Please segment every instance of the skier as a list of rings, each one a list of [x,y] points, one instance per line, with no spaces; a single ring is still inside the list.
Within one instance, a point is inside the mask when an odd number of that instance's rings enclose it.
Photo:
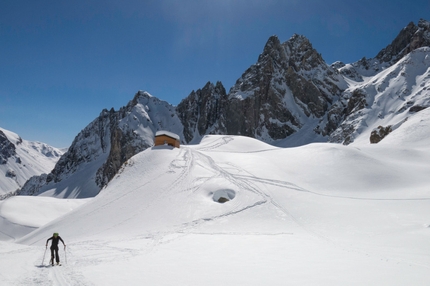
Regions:
[[[51,254],[51,265],[54,266],[54,251],[55,253],[55,259],[58,266],[59,264],[59,259],[58,248],[58,244],[60,240],[64,244],[64,250],[66,246],[63,240],[58,234],[59,233],[54,233],[53,236],[46,241],[46,248],[48,245],[49,240],[52,240],[51,247],[50,246]]]

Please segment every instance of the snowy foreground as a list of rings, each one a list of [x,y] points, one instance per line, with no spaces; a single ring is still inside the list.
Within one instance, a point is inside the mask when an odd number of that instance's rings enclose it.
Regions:
[[[312,144],[295,148],[277,148],[249,138],[233,136],[207,136],[200,145],[183,146],[179,149],[155,146],[131,158],[121,171],[96,198],[84,200],[66,200],[38,197],[17,197],[1,202],[0,285],[430,285],[430,133],[429,110],[424,110],[405,123],[377,145],[361,144],[346,146],[331,144]],[[67,244],[66,252],[60,247],[63,267],[47,267],[49,248],[44,260],[45,240],[57,231]],[[231,200],[222,204],[217,202],[220,196]]]

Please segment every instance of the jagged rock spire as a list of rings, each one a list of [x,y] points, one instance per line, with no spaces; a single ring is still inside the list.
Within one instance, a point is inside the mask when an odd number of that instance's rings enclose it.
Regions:
[[[223,117],[223,113],[227,104],[227,95],[224,87],[221,82],[218,81],[215,85],[209,81],[202,89],[199,89],[191,92],[189,96],[182,100],[176,109],[179,116],[184,127],[184,138],[186,142],[192,142],[199,141],[205,134],[225,134],[226,132],[225,125]]]
[[[8,159],[16,154],[15,148],[16,149],[14,144],[8,140],[7,136],[0,130],[0,165],[2,164],[6,164]]]
[[[430,23],[424,19],[420,19],[417,26],[412,21],[404,28],[400,32],[390,45],[380,51],[375,58],[382,62],[387,62],[393,64],[399,60],[404,56],[414,50],[418,48],[426,46],[430,46]]]

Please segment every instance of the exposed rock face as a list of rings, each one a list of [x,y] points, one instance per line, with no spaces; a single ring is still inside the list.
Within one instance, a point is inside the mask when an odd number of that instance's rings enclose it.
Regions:
[[[294,35],[289,40],[282,44],[276,36],[272,36],[268,41],[256,64],[246,71],[236,83],[230,92],[230,96],[243,97],[255,94],[261,96],[268,93],[270,89],[278,89],[281,96],[286,93],[283,89],[288,87],[299,101],[306,106],[306,110],[308,114],[312,114],[318,117],[322,115],[327,106],[327,102],[331,101],[333,96],[340,95],[345,85],[343,80],[337,73],[337,71],[328,66],[306,37],[298,35]]]
[[[217,82],[216,85],[209,82],[202,88],[192,92],[188,97],[181,101],[179,105],[175,108],[184,127],[184,141],[190,143],[198,141],[206,134],[226,134],[227,130],[225,124],[225,115],[224,113],[228,105],[228,100],[226,92],[221,82]]]
[[[426,46],[430,46],[430,22],[421,19],[416,26],[412,21],[403,29],[401,31],[398,36],[394,39],[392,43],[385,48],[379,52],[375,58],[382,62],[386,62],[391,64],[395,63],[405,56],[405,55],[418,48]]]
[[[286,79],[285,79],[288,68],[287,55],[279,40],[276,36],[271,36],[267,42],[262,53],[259,57],[257,63],[249,68],[237,81],[230,91],[229,96],[231,102],[227,114],[227,129],[229,134],[238,134],[257,138],[265,140],[274,140],[283,138],[293,133],[300,123],[285,106],[283,98],[287,91]]]
[[[378,128],[377,128],[371,132],[370,141],[370,143],[375,144],[379,142],[389,134],[392,130],[391,126],[381,127],[383,126],[378,126]]]
[[[25,184],[18,192],[17,194],[20,195],[37,195],[42,187],[46,185],[48,175],[46,174],[42,174],[40,175],[31,177]]]
[[[352,93],[344,92],[342,100],[338,100],[330,109],[327,113],[325,120],[322,120],[320,125],[314,130],[320,133],[325,136],[330,136],[330,142],[343,143],[346,145],[352,142],[351,134],[355,131],[355,127],[350,124],[344,122],[345,118],[350,117],[353,113],[358,112],[366,107],[366,94],[364,90],[360,89],[355,89]]]
[[[12,142],[10,142],[4,133],[0,130],[0,164],[6,164],[9,158],[10,158],[16,155],[15,146]]]
[[[133,101],[118,111],[112,110],[103,110],[99,117],[88,126],[77,136],[69,150],[66,154],[59,162],[51,174],[54,178],[54,182],[58,182],[61,174],[73,172],[82,162],[89,163],[95,161],[100,157],[107,157],[106,160],[97,171],[96,176],[96,185],[101,188],[107,184],[114,176],[118,171],[123,163],[131,157],[140,152],[153,145],[151,140],[146,140],[147,138],[140,136],[134,129],[127,125],[121,124],[127,117],[135,106],[137,100],[136,97],[145,96],[138,93]]]
[[[264,52],[259,58],[259,62],[248,70],[230,91],[230,99],[231,103],[228,109],[227,129],[229,134],[238,134],[262,139],[266,140],[282,138],[294,132],[296,127],[300,124],[289,111],[284,106],[282,98],[286,90],[280,84],[278,88],[273,88],[272,81],[281,83],[283,80],[281,74],[275,74],[283,67],[278,66],[277,60],[283,57],[279,54],[267,53],[267,44]],[[276,37],[277,47],[281,48]],[[277,123],[271,120],[277,118]],[[268,45],[272,44],[269,39]],[[273,57],[278,55],[278,59]]]
[[[318,118],[323,116],[334,99],[340,95],[346,86],[345,82],[336,70],[328,66],[304,36],[295,35],[282,45],[276,36],[270,37],[256,63],[246,70],[227,95],[223,86],[218,82],[215,86],[209,83],[202,89],[192,93],[178,105],[177,111],[184,127],[184,135],[187,142],[198,142],[204,134],[235,134],[253,137],[269,143],[285,138],[298,130],[307,122],[307,118]]]
[[[109,154],[107,160],[98,171],[96,180],[99,187],[101,187],[108,183],[118,171],[124,162],[136,154],[154,145],[153,139],[156,131],[161,130],[171,131],[183,138],[183,128],[173,106],[152,96],[145,92],[139,91],[128,105],[120,109],[118,112],[105,110],[102,116],[106,119],[98,124],[101,133],[103,128],[109,134],[108,143],[104,143],[105,148],[109,146]]]
[[[411,107],[410,106],[409,112],[414,113],[414,112],[418,112],[427,108],[429,107],[427,106],[416,105]]]

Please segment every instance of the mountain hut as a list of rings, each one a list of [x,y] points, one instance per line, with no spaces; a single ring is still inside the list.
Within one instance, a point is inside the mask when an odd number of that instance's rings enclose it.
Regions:
[[[155,146],[164,145],[169,145],[178,148],[180,147],[180,137],[176,134],[171,132],[160,130],[162,131],[157,131],[155,135],[155,139],[154,142]]]

